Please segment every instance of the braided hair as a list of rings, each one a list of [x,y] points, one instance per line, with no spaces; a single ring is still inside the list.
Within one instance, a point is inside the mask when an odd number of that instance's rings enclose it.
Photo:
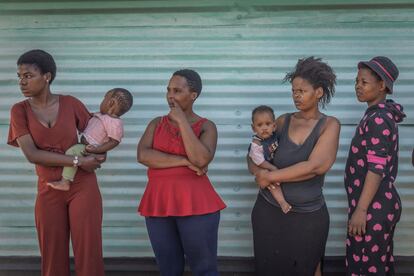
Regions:
[[[114,88],[110,90],[106,93],[111,93],[111,98],[117,101],[118,105],[119,105],[120,109],[118,116],[121,116],[127,112],[132,107],[133,103],[133,97],[131,93],[126,89],[122,88]]]

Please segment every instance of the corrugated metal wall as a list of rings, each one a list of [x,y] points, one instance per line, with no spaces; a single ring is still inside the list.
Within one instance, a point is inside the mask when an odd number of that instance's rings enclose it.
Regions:
[[[219,132],[219,143],[216,157],[209,169],[209,176],[228,205],[222,216],[220,228],[219,255],[232,256],[252,256],[250,213],[258,190],[246,170],[245,156],[251,133],[250,124],[250,112],[253,107],[260,104],[271,104],[278,114],[295,111],[290,98],[290,86],[281,82],[286,72],[294,66],[298,58],[313,55],[322,57],[334,67],[338,76],[337,94],[325,113],[337,116],[343,124],[338,158],[326,180],[325,193],[331,215],[331,225],[327,255],[343,255],[346,223],[346,199],[342,180],[345,159],[353,131],[366,106],[356,102],[353,86],[357,62],[378,55],[389,55],[399,66],[401,73],[395,89],[395,99],[404,104],[408,118],[401,127],[400,173],[397,181],[404,205],[403,216],[396,233],[396,255],[414,255],[414,170],[410,163],[410,152],[414,144],[414,78],[414,1],[380,1],[376,0],[326,1],[149,1],[24,1],[0,1],[0,135],[2,142],[0,146],[0,255],[38,255],[33,216],[33,207],[36,190],[33,166],[27,163],[19,150],[5,145],[9,120],[9,107],[22,99],[17,85],[15,62],[19,55],[28,49],[41,48],[53,53],[58,65],[57,79],[52,87],[55,92],[60,91],[79,97],[92,111],[96,110],[105,92],[112,87],[121,86],[133,91],[136,104],[126,116],[126,137],[122,145],[110,153],[104,168],[98,171],[100,185],[104,200],[104,253],[106,257],[123,256],[152,256],[152,251],[147,236],[143,219],[136,214],[136,206],[146,186],[146,169],[135,161],[137,142],[150,118],[167,113],[167,106],[164,98],[167,82],[172,72],[180,68],[189,67],[199,71],[204,82],[204,90],[195,107],[198,112],[216,122]]]

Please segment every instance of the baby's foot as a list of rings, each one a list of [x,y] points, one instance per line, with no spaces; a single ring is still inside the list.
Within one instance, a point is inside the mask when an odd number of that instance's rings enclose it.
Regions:
[[[285,214],[289,212],[292,208],[292,207],[288,202],[284,201],[280,203],[280,205],[282,210]]]
[[[52,182],[48,182],[47,185],[54,189],[64,191],[69,191],[70,189],[70,181],[62,178],[61,180]]]

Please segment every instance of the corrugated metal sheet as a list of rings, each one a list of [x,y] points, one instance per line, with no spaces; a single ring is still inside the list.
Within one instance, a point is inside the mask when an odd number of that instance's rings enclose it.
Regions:
[[[0,139],[6,142],[10,106],[21,99],[15,76],[15,62],[19,55],[28,49],[41,48],[53,53],[58,65],[57,78],[52,88],[78,97],[93,111],[97,109],[103,95],[111,87],[122,86],[134,92],[135,106],[126,116],[126,137],[122,145],[110,153],[104,168],[98,171],[100,185],[104,200],[104,253],[106,257],[127,256],[152,256],[152,251],[147,236],[143,219],[136,214],[136,206],[146,186],[146,169],[135,161],[137,142],[150,118],[167,113],[167,106],[164,98],[167,82],[172,72],[182,67],[191,67],[200,72],[204,82],[204,90],[195,107],[198,112],[216,122],[219,132],[219,143],[216,157],[209,169],[209,174],[216,188],[229,206],[222,214],[218,254],[228,256],[252,256],[250,213],[258,190],[246,170],[245,159],[246,149],[250,139],[250,112],[255,105],[271,103],[277,114],[294,111],[288,85],[281,82],[286,72],[294,66],[298,58],[311,55],[322,57],[334,67],[338,76],[337,94],[326,112],[339,118],[343,125],[337,161],[326,179],[325,194],[331,215],[331,227],[327,250],[327,255],[343,255],[346,224],[346,200],[342,178],[345,160],[353,130],[366,107],[355,100],[353,88],[357,61],[377,55],[388,55],[398,64],[401,74],[395,88],[395,99],[405,105],[408,117],[401,128],[400,174],[397,181],[404,205],[403,217],[397,229],[395,251],[399,255],[414,255],[414,171],[410,163],[410,156],[413,145],[414,101],[413,89],[414,85],[414,1],[408,1],[246,1],[214,1],[26,1],[0,2]],[[34,227],[33,208],[36,190],[33,166],[26,162],[20,151],[1,143],[0,169],[1,177],[0,202],[0,255],[39,255]]]

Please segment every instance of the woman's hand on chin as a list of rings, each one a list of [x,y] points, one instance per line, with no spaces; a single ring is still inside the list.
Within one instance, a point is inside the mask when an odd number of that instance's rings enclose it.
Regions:
[[[181,122],[182,122],[186,121],[186,117],[185,114],[179,104],[173,99],[171,99],[170,110],[168,116],[170,119],[178,124]]]
[[[272,184],[269,178],[270,178],[270,173],[268,170],[262,169],[263,170],[259,170],[255,175],[255,180],[258,185],[263,189]]]

